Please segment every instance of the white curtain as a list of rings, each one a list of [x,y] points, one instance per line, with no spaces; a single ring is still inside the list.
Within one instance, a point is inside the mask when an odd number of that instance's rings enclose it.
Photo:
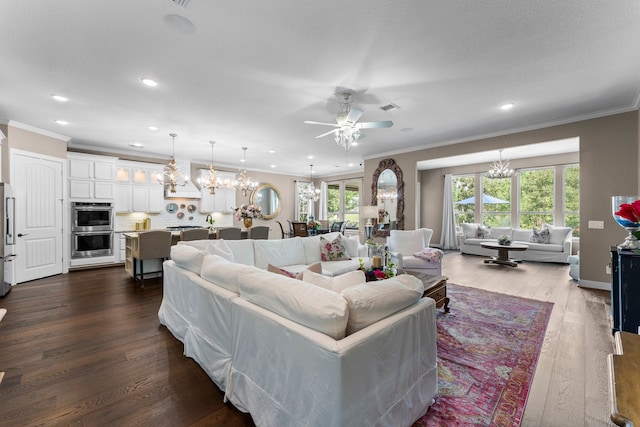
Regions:
[[[298,221],[300,217],[300,213],[299,192],[299,182],[296,180],[294,183],[294,201],[295,199],[294,208],[294,217],[295,221]]]
[[[327,182],[322,181],[320,185],[320,197],[318,202],[319,204],[318,215],[318,219],[323,219],[323,220],[327,219],[327,213],[328,209],[327,200],[327,195],[328,189]]]
[[[452,178],[451,174],[446,174],[444,182],[443,215],[441,237],[440,242],[440,246],[442,250],[451,249],[458,249],[458,245],[456,233],[456,229],[453,194],[452,187]]]

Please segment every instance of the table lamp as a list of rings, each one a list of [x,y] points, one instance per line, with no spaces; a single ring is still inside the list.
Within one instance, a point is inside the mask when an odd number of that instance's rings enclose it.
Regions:
[[[360,210],[360,217],[368,220],[365,225],[365,229],[366,239],[369,240],[372,238],[373,225],[371,220],[378,217],[378,206],[362,206]]]

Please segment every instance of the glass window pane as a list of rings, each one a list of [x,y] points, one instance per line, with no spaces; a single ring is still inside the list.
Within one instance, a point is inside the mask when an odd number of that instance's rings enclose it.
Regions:
[[[327,204],[328,210],[327,214],[329,222],[338,221],[340,213],[340,189],[338,183],[329,183],[327,191]]]
[[[511,224],[511,205],[510,201],[511,193],[511,178],[505,178],[495,179],[483,178],[482,182],[483,186],[482,207],[482,212],[483,224],[492,227],[509,227]]]
[[[519,175],[520,179],[520,212],[548,212],[552,213],[554,209],[554,169],[546,168],[548,169],[541,169],[521,171]]]
[[[471,223],[475,222],[475,202],[474,198],[475,190],[475,175],[461,175],[452,177],[452,184],[454,207],[456,222],[459,225],[463,223]]]
[[[572,236],[579,237],[580,233],[579,196],[580,179],[579,172],[579,166],[575,165],[576,166],[568,166],[564,168],[564,224],[573,228]]]

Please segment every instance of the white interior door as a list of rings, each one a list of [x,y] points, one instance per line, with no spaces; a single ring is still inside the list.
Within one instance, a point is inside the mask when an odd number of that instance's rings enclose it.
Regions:
[[[63,190],[62,173],[64,159],[44,158],[34,153],[32,156],[25,152],[11,152],[11,181],[16,200],[16,251],[15,266],[16,281],[19,283],[62,273],[63,265]]]

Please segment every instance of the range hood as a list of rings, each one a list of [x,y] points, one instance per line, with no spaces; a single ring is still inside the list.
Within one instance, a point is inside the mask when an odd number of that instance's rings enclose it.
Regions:
[[[176,192],[174,193],[170,192],[170,186],[165,186],[165,199],[201,199],[201,191],[189,180],[183,186],[181,181],[176,186]],[[175,159],[178,169],[183,172],[183,174],[190,176],[191,174],[191,165],[189,161]]]

